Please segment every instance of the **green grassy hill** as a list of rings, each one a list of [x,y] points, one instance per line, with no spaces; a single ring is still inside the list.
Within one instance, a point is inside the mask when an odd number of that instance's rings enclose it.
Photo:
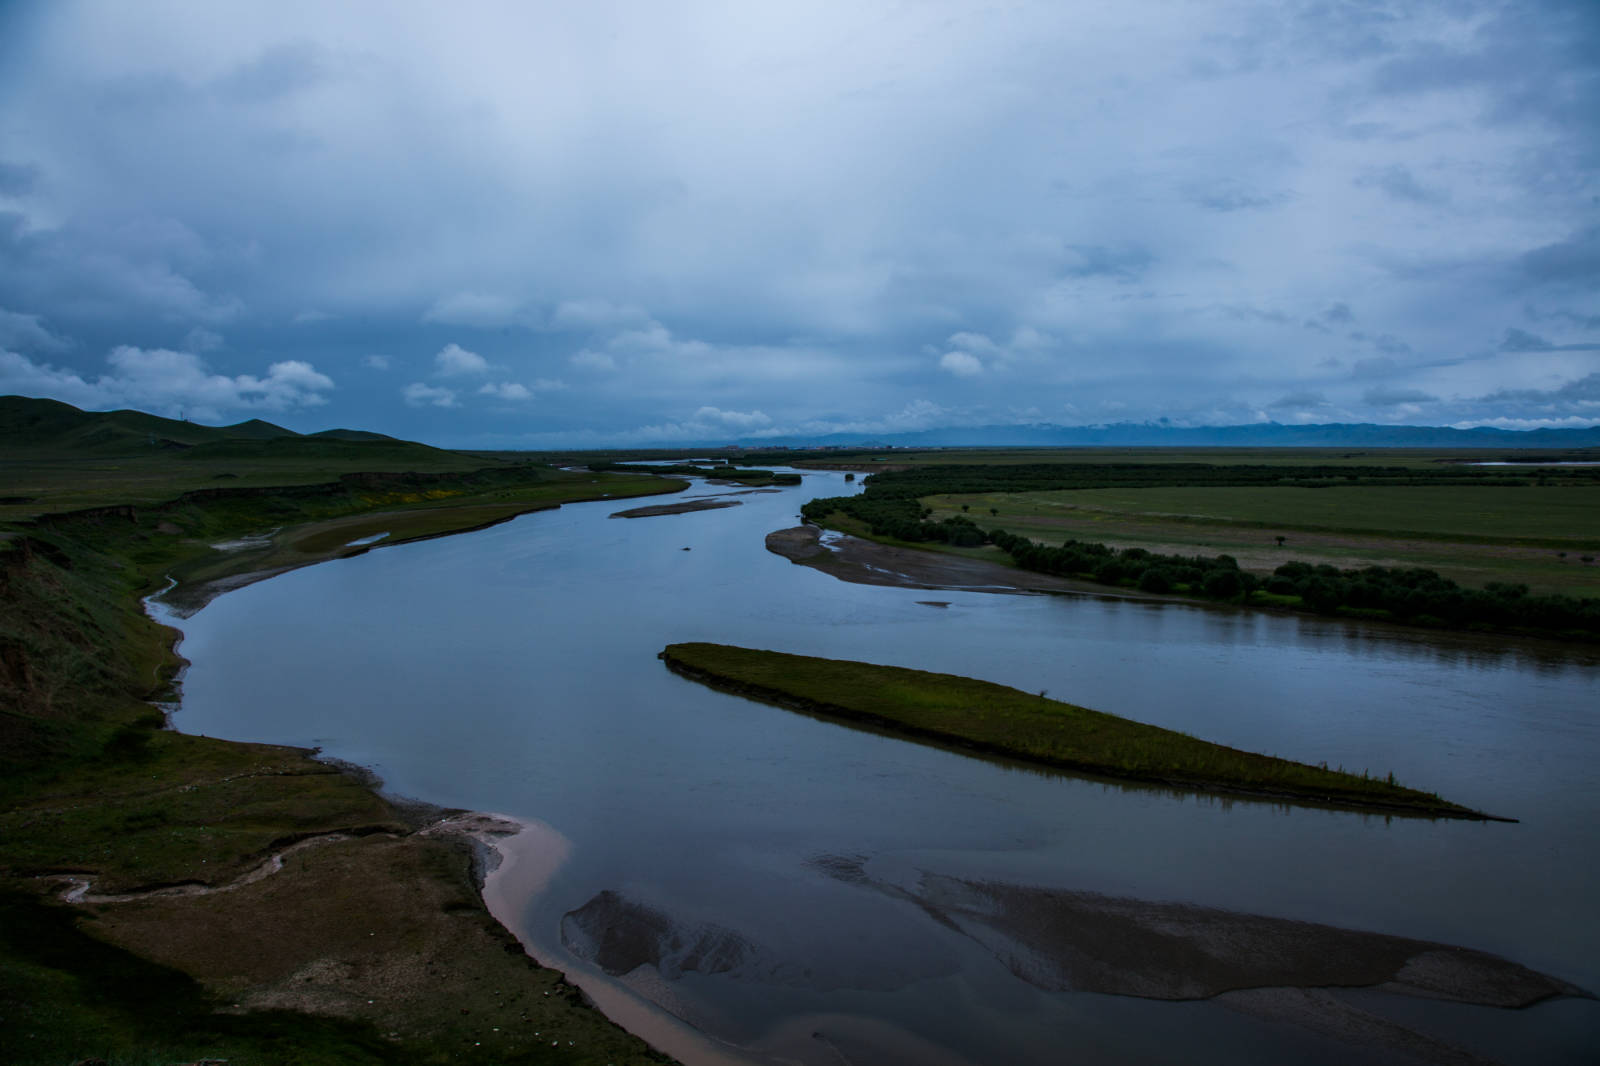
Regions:
[[[0,448],[64,455],[105,455],[144,454],[161,449],[176,449],[225,440],[268,440],[300,437],[295,432],[258,419],[222,427],[211,427],[130,410],[88,412],[58,401],[17,396],[0,397]]]

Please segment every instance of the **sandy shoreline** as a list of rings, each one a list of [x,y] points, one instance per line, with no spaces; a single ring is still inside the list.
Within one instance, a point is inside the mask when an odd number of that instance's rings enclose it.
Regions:
[[[898,547],[804,525],[771,532],[766,536],[766,548],[800,565],[807,565],[852,583],[940,591],[974,591],[1015,595],[1070,593],[1108,598],[1187,603],[1201,602],[1170,596],[1160,596],[1128,590],[1111,590],[1102,585],[1024,570],[996,562],[925,550]]]
[[[495,814],[467,813],[450,817],[421,832],[458,835],[473,840],[485,853],[480,894],[490,915],[516,938],[530,957],[541,965],[559,971],[611,1021],[680,1061],[715,1066],[746,1066],[764,1058],[721,1044],[624,987],[626,982],[585,971],[539,947],[526,921],[527,903],[545,890],[572,853],[572,843],[554,828],[542,822]],[[993,592],[1024,595],[1047,592],[1071,592],[1105,597],[1111,595],[1103,587],[1030,573],[984,561],[897,548],[846,537],[831,538],[826,547],[814,527],[801,527],[768,535],[768,548],[796,562],[825,570],[844,580],[899,587]],[[240,584],[271,577],[281,569],[240,576]],[[1268,1011],[1252,1001],[1248,1008],[1282,1018],[1277,1010]],[[1163,600],[1170,598],[1130,595],[1118,597]],[[794,1034],[797,1045],[806,1042],[798,1031]]]
[[[1330,616],[1261,604],[1227,603],[1170,593],[1158,594],[1034,572],[1000,563],[932,550],[899,547],[808,525],[777,530],[766,535],[766,550],[850,583],[938,591],[961,591],[1011,595],[1069,594],[1113,601],[1179,605],[1219,612],[1247,612],[1295,618],[1328,625],[1359,626],[1362,631],[1387,633],[1402,641],[1469,646],[1478,652],[1514,649],[1522,653],[1557,657],[1562,661],[1598,662],[1592,645],[1524,632],[1488,632],[1419,626],[1398,621]],[[917,601],[927,606],[941,606],[943,601]]]
[[[541,950],[526,921],[526,904],[542,891],[571,854],[572,842],[548,824],[532,819],[517,819],[497,814],[473,814],[462,817],[482,820],[482,827],[469,827],[463,832],[493,854],[482,882],[482,898],[490,914],[520,942],[527,954],[541,966],[561,972],[567,981],[580,989],[603,1015],[657,1050],[680,1061],[705,1066],[748,1066],[756,1060],[741,1054],[623,988],[610,978],[575,968],[570,961]]]

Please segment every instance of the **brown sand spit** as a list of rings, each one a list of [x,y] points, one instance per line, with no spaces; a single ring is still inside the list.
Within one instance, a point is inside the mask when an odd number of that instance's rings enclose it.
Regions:
[[[1231,1010],[1301,1028],[1344,1045],[1359,1057],[1398,1055],[1407,1061],[1448,1064],[1481,1064],[1478,1056],[1353,1004],[1337,990],[1361,988],[1386,996],[1421,997],[1486,1008],[1518,1009],[1557,997],[1594,998],[1581,988],[1485,952],[1427,941],[1175,902],[1160,902],[1043,887],[966,879],[924,871],[910,887],[874,878],[861,857],[819,855],[808,864],[824,876],[913,906],[947,930],[979,944],[1018,979],[1047,993],[1089,993],[1171,1001],[1211,1000]],[[684,918],[608,889],[562,918],[561,936],[568,949],[618,977],[654,969],[660,982],[633,982],[640,990],[654,987],[666,1007],[679,996],[673,987],[687,972],[721,980],[805,984],[815,968],[728,927]]]
[[[805,525],[768,533],[765,541],[767,549],[798,564],[811,566],[845,581],[860,584],[935,590],[966,590],[1016,594],[1051,591],[1105,592],[1092,584],[1028,572],[993,562],[892,546],[838,534],[823,544],[818,527]]]

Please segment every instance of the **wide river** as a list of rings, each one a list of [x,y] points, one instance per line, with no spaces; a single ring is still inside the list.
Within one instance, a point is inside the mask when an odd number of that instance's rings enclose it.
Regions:
[[[801,487],[737,496],[740,507],[626,521],[607,517],[625,503],[593,502],[527,516],[483,532],[388,549],[302,570],[228,593],[180,624],[190,666],[175,724],[189,733],[308,746],[376,770],[392,793],[536,822],[534,875],[516,904],[529,948],[579,979],[654,1039],[685,1019],[704,1042],[667,1041],[685,1059],[826,1063],[1057,1063],[1453,1061],[1448,1044],[1503,1063],[1591,1063],[1600,1045],[1600,1003],[1563,997],[1515,1011],[1353,988],[1277,1006],[1209,998],[1175,1001],[1098,990],[1032,958],[1024,902],[1064,893],[1092,908],[1175,902],[1477,948],[1591,990],[1600,989],[1600,658],[1584,649],[1103,597],[934,592],[847,584],[765,551],[764,534],[795,524],[803,500],[852,491],[839,473],[807,473]],[[1179,793],[1026,770],[834,725],[710,690],[672,674],[655,657],[668,642],[713,641],[972,675],[1255,751],[1382,774],[1519,823],[1408,819]],[[1118,972],[1115,936],[1074,973]],[[1396,1031],[1419,1058],[1379,1050]],[[736,491],[697,483],[686,495]],[[1140,963],[1182,971],[1183,959]]]

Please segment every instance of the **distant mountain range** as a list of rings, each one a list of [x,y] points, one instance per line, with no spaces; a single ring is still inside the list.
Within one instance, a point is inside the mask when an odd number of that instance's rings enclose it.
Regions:
[[[924,448],[949,447],[1323,447],[1523,449],[1600,449],[1600,427],[1518,430],[1337,423],[1310,425],[1259,424],[1185,428],[1156,422],[1125,422],[1096,426],[1037,424],[953,427],[889,434],[837,434],[740,439],[736,444],[751,449],[818,446]],[[0,398],[0,449],[110,455],[146,454],[153,449],[200,450],[198,454],[251,453],[356,446],[388,445],[390,450],[420,449],[436,454],[436,449],[373,432],[338,428],[305,435],[259,419],[216,428],[135,411],[87,412],[60,401],[5,395]],[[724,441],[662,442],[665,447],[721,447],[731,442]]]
[[[819,436],[746,439],[738,442],[745,447],[884,446],[911,448],[942,447],[1064,447],[1068,446],[1153,447],[1412,447],[1497,449],[1547,449],[1600,448],[1600,427],[1516,431],[1493,428],[1458,429],[1447,427],[1336,423],[1312,425],[1259,424],[1203,427],[1181,427],[1158,423],[1123,422],[1096,426],[1066,426],[1042,424],[955,427],[891,434],[834,434]]]

